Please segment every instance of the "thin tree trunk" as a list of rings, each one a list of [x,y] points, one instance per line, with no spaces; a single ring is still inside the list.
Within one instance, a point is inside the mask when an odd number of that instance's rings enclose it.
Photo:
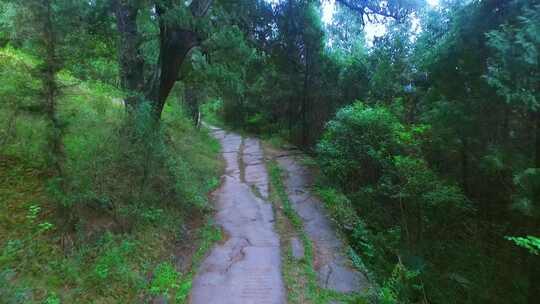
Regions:
[[[510,122],[509,124],[510,118],[511,110],[509,106],[505,104],[504,107],[505,107],[504,112],[504,117],[502,127],[502,144],[504,148],[508,148],[509,146],[509,134]]]
[[[186,85],[184,91],[185,92],[184,103],[187,109],[189,117],[192,119],[193,122],[197,127],[198,123],[199,103],[199,99],[200,93],[191,85]]]
[[[535,146],[534,167],[538,170],[540,170],[540,111],[538,112],[533,113],[535,128]],[[540,189],[535,189],[534,196],[536,202],[540,204]]]
[[[293,129],[295,112],[293,109],[293,98],[291,95],[288,99],[288,105],[287,109],[288,113],[287,118],[288,122],[289,140],[293,141],[294,140],[293,135]]]
[[[462,144],[461,151],[461,172],[462,186],[465,194],[468,195],[470,194],[469,187],[469,181],[468,183],[469,175],[469,165],[468,144],[468,139],[464,136],[462,136],[461,140]]]
[[[53,23],[53,14],[51,0],[41,0],[41,14],[43,24],[42,37],[44,52],[44,67],[42,76],[43,86],[43,91],[46,115],[50,123],[50,132],[48,142],[50,154],[49,161],[49,165],[53,170],[59,192],[64,192],[66,187],[64,177],[63,163],[65,159],[63,141],[63,127],[58,117],[57,100],[59,91],[56,78],[60,65],[57,53],[57,40]],[[74,222],[72,208],[63,204],[59,204],[57,210],[59,217],[62,221],[60,226],[63,231],[61,239],[61,245],[65,254],[67,254],[71,251],[73,244],[70,234],[74,229]]]
[[[309,53],[309,49],[310,48],[306,47],[306,63],[304,79],[304,86],[303,88],[304,92],[302,102],[302,111],[301,115],[302,119],[302,144],[304,148],[308,145],[309,129],[308,131],[307,113],[309,88],[310,70],[309,59],[310,61]]]
[[[137,19],[139,8],[133,1],[127,0],[117,0],[114,13],[116,17],[117,28],[120,34],[119,62],[120,64],[120,82],[121,86],[128,94],[125,100],[126,108],[129,111],[138,107],[142,100],[144,89],[144,73],[143,75],[144,61],[139,49],[141,38],[137,25]]]
[[[291,94],[288,99],[288,121],[289,139],[294,141],[293,134],[293,128],[295,116],[294,105],[293,107],[294,98],[292,92],[295,90],[291,90]],[[287,0],[287,8],[289,15],[287,19],[287,27],[288,33],[292,31],[294,24],[294,19],[292,18],[293,12],[293,0]],[[287,53],[290,57],[294,52],[294,45],[293,47],[294,41],[289,37],[291,36],[286,36],[287,39],[286,44]],[[294,64],[291,62],[289,62],[288,68],[288,74],[293,76],[294,68]]]
[[[56,81],[56,75],[58,68],[56,49],[56,38],[54,32],[52,21],[52,10],[50,0],[43,0],[42,3],[44,10],[44,26],[43,31],[45,46],[45,65],[43,81],[47,116],[51,124],[51,133],[49,139],[49,143],[51,154],[50,164],[55,171],[56,177],[61,177],[63,172],[61,164],[63,157],[62,130],[57,114],[56,103],[58,88]]]
[[[405,248],[410,248],[411,246],[411,241],[409,228],[407,211],[402,199],[400,196],[399,201],[400,210],[401,218],[401,236],[400,234],[401,242],[401,246]]]

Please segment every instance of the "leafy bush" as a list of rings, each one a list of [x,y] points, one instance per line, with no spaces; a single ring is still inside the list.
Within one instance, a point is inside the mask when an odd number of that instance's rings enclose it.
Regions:
[[[470,210],[470,203],[459,188],[452,185],[448,185],[439,179],[433,171],[428,168],[427,164],[424,160],[409,156],[395,156],[393,160],[393,167],[394,183],[385,187],[389,191],[388,195],[406,205],[404,209],[420,210],[427,213],[419,215],[425,217],[423,220],[437,218],[438,222],[432,224],[439,225],[443,224],[439,221],[453,221],[456,217],[462,215],[459,211],[465,211]],[[429,223],[427,223],[426,229],[430,228]]]
[[[176,270],[172,264],[165,262],[159,264],[154,271],[153,276],[154,276],[150,286],[150,292],[155,295],[167,295],[170,291],[180,288],[179,282],[180,278],[180,274]]]
[[[514,194],[513,199],[512,208],[518,210],[524,214],[530,216],[536,216],[540,215],[539,205],[535,205],[535,197],[538,197],[540,189],[540,168],[527,168],[514,176],[513,182],[518,191]]]
[[[352,255],[360,266],[372,269],[381,286],[376,297],[383,303],[410,303],[421,299],[424,286],[421,280],[427,276],[433,280],[428,269],[438,262],[437,254],[432,253],[455,246],[465,237],[448,228],[466,224],[473,209],[469,201],[459,187],[441,179],[430,167],[422,155],[420,148],[429,126],[419,125],[404,127],[390,111],[381,107],[370,107],[356,101],[354,105],[346,107],[337,113],[335,119],[328,123],[323,138],[317,147],[319,163],[327,181],[338,189],[326,186],[319,189],[319,193],[335,222],[345,233],[352,247],[356,252]],[[449,280],[437,276],[436,280]]]
[[[322,139],[317,146],[318,157],[322,170],[329,179],[333,180],[347,192],[354,192],[362,186],[378,183],[385,169],[391,165],[392,156],[398,154],[403,148],[400,142],[400,134],[403,130],[403,126],[399,122],[389,111],[381,107],[369,107],[360,102],[357,102],[342,109],[336,114],[336,118],[328,123]]]
[[[423,287],[418,282],[419,271],[412,271],[408,269],[400,262],[395,265],[395,266],[390,277],[383,283],[377,294],[377,302],[383,304],[410,303],[406,300],[411,298],[412,294],[418,291],[421,291]]]
[[[47,124],[40,115],[39,91],[42,84],[31,74],[37,61],[25,54],[10,47],[0,49],[0,81],[2,85],[0,89],[0,153],[6,155],[22,158],[36,165],[43,165],[45,161],[45,154]]]
[[[111,234],[107,233],[101,241],[102,253],[96,258],[94,269],[94,274],[97,281],[101,284],[107,284],[112,280],[122,280],[129,276],[129,269],[127,265],[127,257],[134,252],[135,244],[128,240],[124,240],[118,245]]]

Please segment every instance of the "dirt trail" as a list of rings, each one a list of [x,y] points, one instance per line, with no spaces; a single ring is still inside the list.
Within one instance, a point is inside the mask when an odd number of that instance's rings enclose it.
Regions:
[[[281,273],[280,245],[279,238],[273,227],[274,218],[271,204],[267,202],[268,192],[268,175],[265,168],[263,152],[259,141],[255,139],[244,139],[236,134],[226,132],[217,128],[211,128],[212,133],[221,143],[223,156],[226,162],[226,171],[221,186],[213,195],[217,210],[216,221],[223,229],[226,235],[224,243],[216,245],[203,263],[194,281],[190,301],[194,304],[231,304],[236,303],[249,304],[253,303],[272,304],[285,303],[285,293]]]
[[[269,155],[275,159],[286,174],[284,182],[292,206],[302,219],[306,233],[313,243],[314,247],[314,267],[318,274],[319,283],[321,287],[341,292],[358,292],[366,290],[369,284],[364,275],[350,267],[350,262],[345,252],[345,245],[338,237],[333,226],[328,218],[321,201],[309,191],[313,183],[313,178],[311,173],[306,167],[301,165],[296,156],[298,152],[286,152],[267,149]]]

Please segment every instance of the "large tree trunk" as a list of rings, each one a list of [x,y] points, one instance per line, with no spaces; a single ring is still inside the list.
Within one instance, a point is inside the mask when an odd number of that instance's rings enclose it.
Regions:
[[[303,90],[304,92],[302,100],[301,110],[302,124],[302,144],[303,148],[307,147],[309,143],[309,135],[308,116],[307,118],[308,113],[308,109],[310,82],[309,84],[310,78],[310,56],[309,49],[306,45],[305,52],[306,62],[304,80]]]
[[[191,31],[168,27],[162,24],[160,27],[160,50],[158,66],[154,73],[154,77],[149,84],[150,88],[147,92],[146,97],[152,104],[152,109],[156,118],[159,119],[166,100],[178,78],[178,76],[181,66],[189,51],[199,43],[199,41],[195,33]]]
[[[144,80],[144,67],[145,63],[139,49],[142,39],[137,27],[137,16],[142,4],[136,1],[126,0],[116,0],[115,13],[120,39],[120,52],[119,57],[121,73],[121,84],[123,89],[127,91],[126,105],[128,109],[136,108],[145,100],[150,103],[155,120],[159,120],[166,100],[178,78],[180,68],[190,49],[199,44],[200,40],[195,32],[180,27],[179,22],[169,20],[170,16],[164,17],[168,10],[174,8],[173,0],[163,0],[155,5],[160,30],[159,41],[160,48],[158,62],[150,80]],[[201,17],[206,13],[212,1],[208,0],[193,0],[190,5],[191,12],[194,17]]]

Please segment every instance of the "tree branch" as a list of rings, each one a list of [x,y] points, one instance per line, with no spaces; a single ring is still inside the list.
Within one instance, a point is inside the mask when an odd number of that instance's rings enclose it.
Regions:
[[[377,17],[378,16],[395,19],[395,20],[400,21],[411,13],[412,3],[409,5],[403,5],[402,1],[398,0],[390,1],[392,0],[386,2],[373,0],[336,0],[336,2],[346,7],[351,10],[356,12],[360,14],[362,21],[363,25],[365,25],[364,17],[367,17],[370,22],[372,16],[376,22],[378,22]],[[406,4],[410,2],[405,1]]]
[[[190,5],[190,9],[192,13],[193,16],[197,18],[203,17],[208,11],[212,3],[212,0],[194,0]]]

